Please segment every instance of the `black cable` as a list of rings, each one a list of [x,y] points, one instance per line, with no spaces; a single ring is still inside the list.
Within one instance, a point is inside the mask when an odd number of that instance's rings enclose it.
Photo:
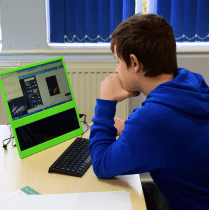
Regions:
[[[4,139],[2,142],[3,143],[3,147],[6,151],[7,147],[7,146],[14,137],[13,135],[12,137],[12,130],[10,125],[10,130],[11,134],[10,138]],[[4,145],[4,141],[8,140],[9,139],[9,141],[5,144]],[[8,125],[11,123],[6,124]],[[17,145],[12,145],[15,146]]]
[[[81,119],[84,115],[84,121],[80,121],[82,122],[87,126],[87,130],[84,132],[83,133],[81,136],[82,139],[83,134],[87,132],[90,128],[90,127],[86,121],[86,119],[87,115],[85,114],[79,114],[79,115]]]

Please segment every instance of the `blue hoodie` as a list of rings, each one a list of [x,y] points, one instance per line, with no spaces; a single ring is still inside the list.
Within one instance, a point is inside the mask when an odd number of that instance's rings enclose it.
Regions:
[[[149,172],[151,176],[167,200],[172,209],[192,209],[201,210],[209,209],[209,89],[203,77],[199,74],[191,72],[184,68],[178,68],[178,75],[171,81],[163,83],[150,92],[140,108],[135,108],[126,121],[124,129],[116,141],[117,131],[114,125],[114,119],[117,102],[113,101],[97,99],[97,103],[95,109],[95,115],[92,119],[93,123],[90,134],[90,152],[94,173],[101,178],[110,178],[118,175],[131,174],[137,174]]]

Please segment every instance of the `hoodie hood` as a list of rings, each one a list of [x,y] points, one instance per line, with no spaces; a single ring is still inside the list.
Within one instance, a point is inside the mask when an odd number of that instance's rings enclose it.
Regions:
[[[184,68],[178,68],[178,75],[171,81],[163,83],[158,86],[152,91],[148,95],[146,99],[142,104],[143,107],[148,102],[158,103],[172,108],[183,112],[187,114],[202,118],[209,117],[209,88],[201,74],[191,72]]]

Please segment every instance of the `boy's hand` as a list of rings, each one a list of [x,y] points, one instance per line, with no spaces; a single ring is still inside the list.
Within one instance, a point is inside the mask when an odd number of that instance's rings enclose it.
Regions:
[[[123,130],[125,125],[124,124],[124,120],[121,119],[117,117],[114,118],[115,123],[114,126],[117,130],[117,136],[120,136],[122,134],[122,130]]]
[[[130,92],[123,89],[122,84],[117,74],[110,74],[109,76],[105,78],[105,80],[101,82],[100,87],[101,87],[100,92],[100,99],[109,100],[117,101],[119,102],[125,100],[126,98],[135,97],[139,95],[141,93],[137,91],[135,92]]]

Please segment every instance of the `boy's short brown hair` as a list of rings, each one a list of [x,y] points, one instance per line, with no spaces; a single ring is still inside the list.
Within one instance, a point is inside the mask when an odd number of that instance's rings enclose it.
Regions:
[[[144,67],[143,71],[146,72],[144,76],[152,78],[158,76],[162,74],[173,74],[174,78],[178,73],[178,70],[176,52],[176,44],[174,35],[172,27],[170,25],[164,18],[154,14],[140,15],[142,14],[137,14],[120,23],[116,28],[112,34],[111,49],[113,53],[116,53],[119,58],[125,61],[128,69],[131,65],[130,55],[133,54],[137,57],[138,61],[142,63]],[[114,52],[114,47],[116,44],[116,52]]]

